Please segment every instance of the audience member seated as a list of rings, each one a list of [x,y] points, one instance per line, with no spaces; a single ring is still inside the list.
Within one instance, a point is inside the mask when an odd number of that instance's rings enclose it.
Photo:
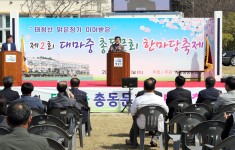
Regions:
[[[72,78],[70,81],[71,88],[70,91],[74,96],[74,97],[76,100],[77,101],[83,101],[87,104],[88,104],[87,95],[87,93],[83,91],[78,89],[80,84],[80,80],[77,78]],[[86,129],[86,133],[88,130],[88,110],[82,109],[83,119],[83,123],[85,123]]]
[[[205,83],[206,89],[200,91],[198,95],[198,99],[197,99],[196,103],[203,103],[204,100],[216,101],[217,100],[219,95],[221,92],[221,91],[214,88],[214,86],[216,82],[215,78],[213,77],[207,77],[205,81]]]
[[[1,94],[0,97],[0,127],[4,127],[9,129],[10,128],[7,123],[6,118],[6,113],[7,107],[6,100]]]
[[[81,100],[79,101],[83,101],[88,104],[87,97],[87,93],[83,91],[78,89],[80,84],[80,80],[77,78],[72,78],[70,81],[71,88],[70,90],[74,96],[74,97],[77,101]]]
[[[228,77],[227,79],[226,77],[225,88],[227,92],[228,93],[220,94],[217,101],[216,102],[215,110],[216,108],[217,110],[223,107],[224,106],[228,105],[233,104],[235,103],[235,78],[231,77]]]
[[[20,98],[19,93],[17,91],[13,91],[11,88],[13,84],[14,81],[12,76],[7,76],[3,78],[3,82],[4,88],[1,92],[0,90],[0,94],[8,101],[13,101],[19,98]]]
[[[42,102],[39,97],[32,97],[31,95],[34,89],[34,87],[32,83],[26,82],[22,84],[21,88],[22,94],[21,98],[20,98],[13,102],[20,102],[25,104],[31,107],[31,108],[35,108],[40,109],[43,111],[45,111],[44,104],[43,106]]]
[[[81,108],[77,103],[75,99],[68,98],[68,97],[66,93],[67,87],[68,89],[67,82],[65,81],[61,81],[57,83],[57,89],[59,93],[58,92],[57,97],[52,97],[54,98],[49,99],[47,107],[47,111],[49,112],[52,108],[61,108],[72,107],[76,109],[80,109],[81,111]]]
[[[175,89],[170,91],[167,94],[166,103],[168,106],[170,102],[177,100],[186,100],[190,101],[191,104],[192,102],[191,91],[184,89],[183,87],[185,83],[185,78],[182,76],[177,76],[175,79],[175,84],[176,88]],[[171,109],[170,108],[168,116],[170,120],[171,119],[173,118],[173,110]]]
[[[30,107],[22,103],[13,103],[8,107],[7,112],[7,121],[10,127],[14,128],[13,129],[12,133],[2,136],[0,136],[0,150],[32,150],[30,149],[37,150],[49,150],[49,145],[46,139],[46,138],[39,136],[31,134],[29,134],[27,130],[32,119]]]
[[[171,102],[177,100],[186,100],[190,101],[191,105],[192,103],[192,98],[191,93],[190,91],[183,88],[183,87],[185,83],[185,78],[182,76],[177,76],[175,79],[175,84],[176,88],[175,89],[168,92],[167,95],[166,101],[167,107],[170,103]],[[173,111],[174,110],[170,109],[168,115],[169,119],[172,119],[173,117]]]
[[[235,119],[235,113],[233,113],[230,115],[229,115],[225,113],[224,112],[224,116],[226,120],[226,124],[224,129],[221,134],[221,139],[223,140],[229,136],[235,135],[235,122],[234,117]]]
[[[168,112],[168,108],[162,97],[159,96],[154,93],[155,85],[156,81],[155,83],[152,79],[146,79],[144,83],[144,88],[145,92],[144,95],[138,97],[134,100],[132,105],[131,106],[131,113],[133,117],[133,123],[130,132],[130,137],[129,141],[127,138],[126,143],[127,145],[131,145],[136,146],[138,145],[137,141],[137,137],[134,135],[138,135],[139,129],[137,123],[140,125],[145,123],[145,121],[140,118],[138,118],[135,116],[138,110],[146,106],[159,106],[166,110],[166,112]],[[149,143],[153,146],[156,146],[156,143],[154,139],[152,137],[151,143]]]
[[[145,90],[141,90],[143,91],[139,91],[136,95],[136,97],[142,96],[145,92]],[[157,95],[162,97],[162,93],[158,91],[154,90],[154,93]],[[155,85],[157,81],[153,78],[151,77],[149,79],[153,80],[153,82],[155,82]]]

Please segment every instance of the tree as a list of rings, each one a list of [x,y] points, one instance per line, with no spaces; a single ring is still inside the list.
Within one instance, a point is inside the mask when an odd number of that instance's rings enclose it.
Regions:
[[[213,17],[214,15],[214,11],[224,11],[222,12],[226,15],[228,12],[235,11],[234,2],[234,0],[172,0],[172,9],[173,11],[177,11],[184,12],[185,17],[202,17],[200,18]]]
[[[172,3],[172,7],[173,11],[178,11],[183,12],[185,17],[196,18],[196,17],[205,18],[213,18],[214,14],[214,11],[223,11],[224,18],[223,19],[223,50],[235,50],[235,11],[234,0],[173,0]]]
[[[24,0],[24,1],[21,5],[21,10],[22,12],[30,17],[36,17],[45,16],[50,18],[54,18],[59,17],[59,18],[66,17],[70,17],[70,16],[75,14],[81,17],[86,15],[89,14],[98,14],[102,15],[109,10],[111,10],[107,7],[101,7],[106,4],[108,0],[49,0]]]
[[[232,12],[228,13],[225,17],[224,15],[223,22],[223,50],[235,50],[235,12]]]
[[[233,50],[234,48],[234,46],[233,45],[235,44],[234,41],[235,43],[233,35],[228,33],[223,33],[223,50]]]

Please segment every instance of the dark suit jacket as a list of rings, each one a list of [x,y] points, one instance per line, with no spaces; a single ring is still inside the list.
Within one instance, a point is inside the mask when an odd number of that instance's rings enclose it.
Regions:
[[[79,88],[71,88],[70,90],[71,92],[74,96],[77,102],[78,101],[83,101],[87,104],[88,104],[87,95],[87,93],[78,89]],[[84,109],[82,106],[78,106],[82,108],[81,109],[83,116],[83,123],[88,121],[88,109]],[[80,105],[79,102],[78,105]]]
[[[21,102],[31,107],[31,108],[35,108],[40,109],[43,111],[45,111],[44,105],[43,105],[41,100],[39,99],[41,98],[36,97],[26,96],[22,96],[22,97],[18,99],[15,101],[14,102],[14,103]]]
[[[77,101],[80,101],[78,100],[83,101],[87,103],[88,103],[87,98],[87,93],[83,91],[78,89],[79,88],[71,88],[70,90],[71,92],[74,96]]]
[[[8,43],[4,43],[3,42],[1,51],[8,51]],[[11,43],[11,51],[16,51],[16,45],[13,43]]]
[[[49,145],[47,141],[44,137],[28,133],[27,129],[19,127],[17,127],[12,130],[14,131],[9,134],[2,136],[0,136],[0,150],[49,150]]]
[[[19,93],[16,91],[11,90],[11,88],[4,88],[4,89],[0,91],[0,95],[1,95],[8,101],[13,101],[19,98],[20,98]]]
[[[191,105],[192,104],[192,100],[191,91],[181,88],[177,88],[173,90],[172,90],[167,93],[166,103],[168,106],[170,102],[177,100],[186,100],[190,101]],[[173,116],[174,109],[169,108],[169,111],[168,116],[170,120]]]
[[[10,129],[10,128],[6,120],[6,116],[2,115],[0,115],[0,127],[4,127],[5,128]]]
[[[211,88],[207,88],[203,90],[200,91],[198,95],[198,99],[197,99],[196,103],[203,103],[204,100],[207,100],[216,101],[219,96],[219,95],[221,92],[221,91],[216,89],[212,87]]]
[[[81,108],[77,103],[75,99],[71,99],[66,96],[63,94],[59,93],[57,96],[57,97],[50,98],[48,102],[47,109],[48,113],[52,108],[60,108],[73,107],[73,108],[81,110]]]
[[[146,92],[143,90],[141,91],[139,91],[136,96],[137,97],[141,96]],[[154,90],[154,94],[155,94],[162,97],[162,93],[158,91]]]

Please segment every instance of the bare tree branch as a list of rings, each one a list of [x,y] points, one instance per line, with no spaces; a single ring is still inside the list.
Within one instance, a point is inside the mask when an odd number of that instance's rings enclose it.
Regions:
[[[222,11],[226,14],[230,11],[235,11],[234,2],[234,0],[173,0],[173,11],[177,11],[184,12],[186,18],[187,17],[213,17],[214,13],[214,11]]]
[[[21,9],[24,14],[28,14],[31,17],[38,17],[42,15],[44,16],[55,17],[65,17],[69,16],[73,14],[77,14],[81,17],[84,14],[88,13],[90,14],[95,12],[96,13],[100,14],[103,12],[109,10],[107,9],[101,9],[102,6],[100,5],[107,3],[107,0],[49,0],[51,1],[43,0],[26,0],[22,3],[21,8]]]

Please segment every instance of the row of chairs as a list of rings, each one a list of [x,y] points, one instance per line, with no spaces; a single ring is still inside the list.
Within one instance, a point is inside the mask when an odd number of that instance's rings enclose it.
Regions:
[[[81,111],[83,115],[83,116],[87,115],[87,120],[88,128],[87,126],[88,130],[87,133],[88,131],[88,136],[92,135],[91,134],[91,128],[90,113],[90,108],[86,102],[80,100],[76,100],[76,101],[81,107]],[[47,107],[48,102],[44,100],[42,100],[42,104],[43,104],[46,109]],[[87,112],[86,113],[86,114],[83,113]],[[40,113],[42,113],[41,111]]]
[[[31,128],[30,129],[29,127],[29,132],[32,127],[34,130],[31,131],[35,131],[37,130],[36,134],[40,134],[45,133],[48,129],[52,130],[53,128],[53,132],[64,139],[69,142],[63,142],[63,145],[68,149],[73,149],[70,147],[74,147],[75,150],[76,148],[76,135],[77,131],[78,131],[80,143],[80,147],[83,147],[83,139],[86,133],[85,128],[85,121],[83,121],[83,116],[87,115],[87,132],[89,137],[91,134],[90,112],[90,108],[86,102],[82,101],[75,101],[81,106],[81,110],[79,110],[71,108],[54,108],[49,111],[51,112],[47,112],[47,106],[48,102],[44,100],[42,100],[42,104],[44,105],[45,109],[45,111],[35,108],[31,108],[32,112],[33,119],[31,124]],[[49,128],[45,128],[45,125],[50,125],[52,126]],[[9,105],[13,102],[7,102],[7,105]],[[50,131],[52,136],[52,131]],[[46,136],[45,134],[42,136]],[[69,141],[71,141],[72,138],[72,142]],[[75,118],[73,119],[70,118]]]
[[[48,140],[49,144],[53,145],[52,147],[56,146],[55,141],[57,142],[57,147],[59,143],[61,145],[59,150],[65,148],[63,149],[72,150],[72,149],[76,150],[76,143],[77,131],[79,135],[80,145],[80,147],[83,147],[83,140],[85,133],[84,125],[82,122],[83,117],[82,114],[81,110],[79,110],[72,108],[54,108],[49,111],[47,115],[43,112],[39,113],[40,110],[36,109],[33,108],[32,111],[34,115],[31,122],[29,129],[28,127],[28,132],[34,134],[43,136],[47,138],[48,138]],[[9,130],[2,128],[0,130],[0,135],[3,135],[10,132]]]
[[[211,119],[216,120],[225,121],[224,117],[223,119],[224,112],[231,113],[231,112],[235,112],[235,104],[232,104],[225,106],[218,110],[215,109],[216,101],[205,100],[204,103],[194,104],[190,104],[190,102],[188,101],[182,100],[180,101],[173,101],[168,105],[169,109],[173,109],[174,111],[174,115],[184,112],[194,112],[200,114],[204,116],[209,120]]]
[[[49,149],[52,150],[66,150],[65,147],[53,139],[49,138],[47,138],[48,143],[49,145]],[[0,127],[0,135],[5,135],[11,133],[11,131],[3,127]]]
[[[72,108],[52,108],[47,114],[47,115],[43,113],[41,114],[34,115],[31,125],[34,130],[31,131],[39,131],[37,132],[33,132],[44,136],[45,131],[48,131],[53,132],[57,134],[65,139],[64,146],[70,149],[73,147],[76,149],[76,135],[77,131],[78,131],[80,143],[80,146],[83,147],[83,140],[85,133],[85,126],[82,122],[83,116],[82,117],[82,112],[83,111]],[[34,113],[39,110],[37,109],[32,109],[33,113]],[[32,128],[29,128],[29,132],[30,130]],[[68,141],[73,141],[71,142]]]
[[[163,149],[163,142],[165,145],[165,150],[169,149],[168,148],[168,143],[171,138],[173,141],[173,149],[179,149],[181,144],[183,150],[188,150],[190,149],[194,150],[201,149],[206,146],[208,147],[212,147],[220,143],[221,139],[220,137],[224,127],[225,127],[225,119],[220,117],[223,112],[235,112],[235,105],[233,104],[225,107],[219,111],[216,111],[212,108],[206,104],[196,104],[190,105],[190,103],[183,101],[173,101],[173,103],[169,104],[169,108],[173,107],[175,111],[175,116],[168,122],[164,122],[164,132],[160,134],[159,140],[160,142],[160,149]],[[140,129],[140,149],[144,149],[144,136],[145,130],[150,131],[158,131],[158,121],[160,115],[163,114],[163,118],[167,118],[167,114],[165,112],[161,107],[153,106],[147,106],[137,111],[137,116],[144,115],[146,119],[145,125],[145,129]],[[175,125],[178,124],[181,130],[180,132],[176,131],[179,129],[169,128]]]

